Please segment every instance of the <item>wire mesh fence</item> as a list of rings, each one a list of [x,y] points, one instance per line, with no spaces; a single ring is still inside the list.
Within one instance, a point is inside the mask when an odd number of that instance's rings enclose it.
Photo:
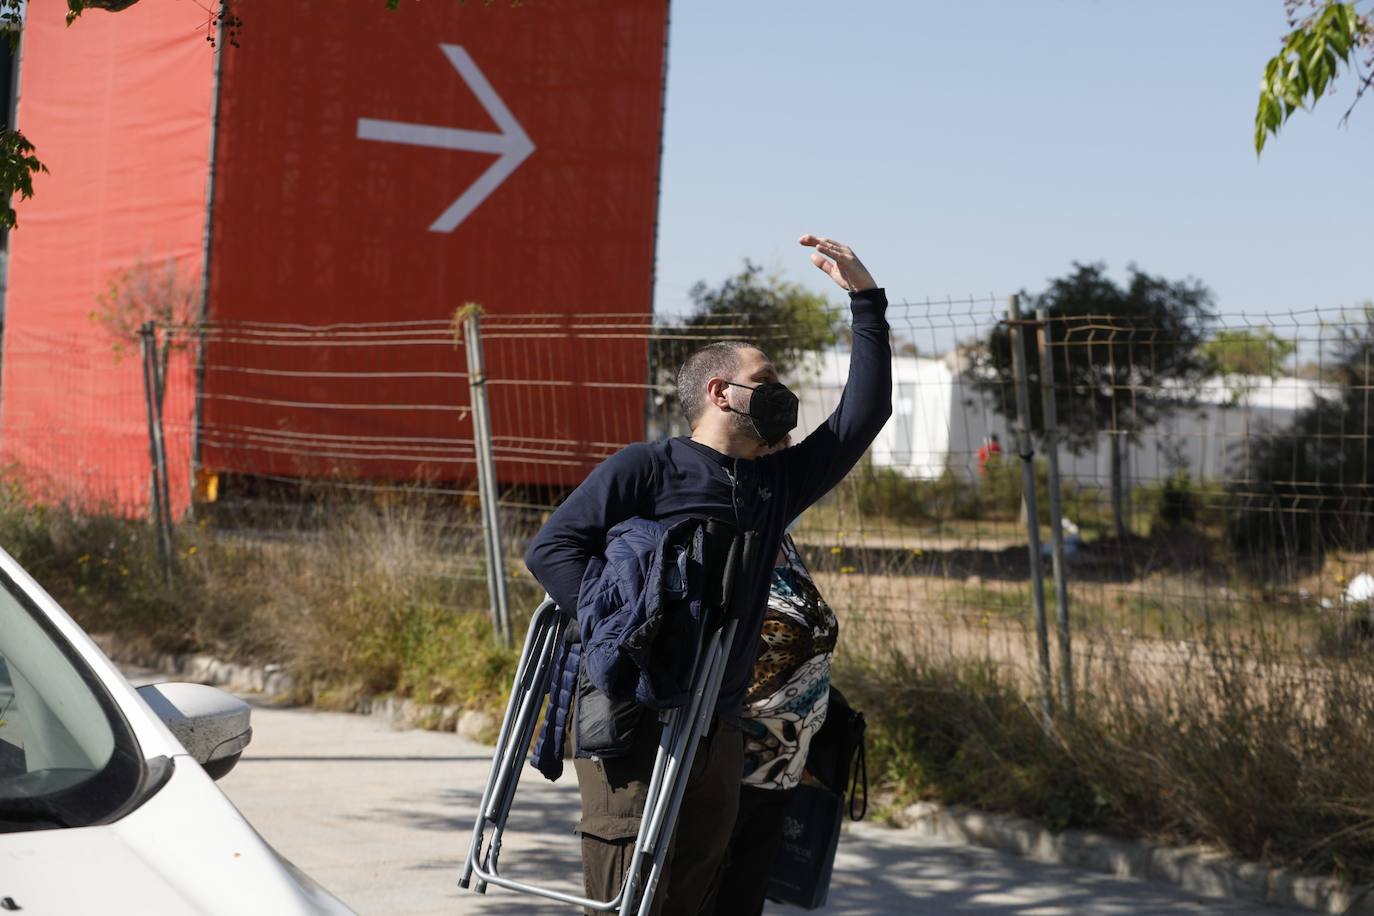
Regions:
[[[10,481],[43,502],[80,505],[88,510],[137,515],[148,508],[152,473],[147,402],[138,340],[125,341],[116,349],[103,334],[73,335],[16,328],[6,330],[0,399],[0,460]],[[167,396],[162,406],[172,503],[182,505],[189,503],[192,435],[194,424],[194,354],[184,347],[172,346],[166,350]]]
[[[891,305],[894,414],[857,469],[799,520],[794,536],[854,648],[918,648],[1035,674],[1032,566],[1022,488],[1023,461],[1029,461],[1040,493],[1060,496],[1068,615],[1083,665],[1125,652],[1167,671],[1203,647],[1249,652],[1261,644],[1293,658],[1353,651],[1373,632],[1366,601],[1374,596],[1370,442],[1372,317],[1366,310],[1209,317],[1205,324],[1180,328],[1137,317],[1051,314],[1024,324],[1034,454],[1020,455],[1005,299],[985,297]],[[483,577],[471,387],[466,358],[453,321],[318,325],[221,323],[170,331],[164,419],[173,507],[188,507],[235,536],[267,539],[317,536],[344,506],[410,504],[440,551],[434,562],[452,576]],[[770,354],[801,399],[798,438],[820,425],[837,405],[849,369],[842,314],[836,311],[834,346],[799,350],[790,326],[727,322],[662,324],[640,314],[487,315],[481,332],[507,574],[520,579],[524,543],[563,497],[601,460],[628,443],[687,432],[676,403],[675,371],[687,352],[708,341],[746,336]],[[11,333],[6,340],[0,442],[8,466],[42,496],[131,513],[145,511],[151,471],[139,360],[111,358],[107,344]],[[1053,369],[1060,472],[1054,480],[1044,453],[1042,351]],[[1046,497],[1034,522],[1047,552],[1052,541]]]
[[[1066,513],[1073,522],[1074,621],[1082,633],[1125,636],[1178,654],[1201,642],[1249,651],[1257,645],[1291,656],[1347,651],[1363,642],[1369,595],[1349,583],[1368,569],[1369,315],[1361,310],[1263,316],[1210,316],[1210,325],[1200,334],[1107,315],[1055,316],[1040,325],[1040,341],[1053,365],[1060,423],[1070,433],[1061,455]]]

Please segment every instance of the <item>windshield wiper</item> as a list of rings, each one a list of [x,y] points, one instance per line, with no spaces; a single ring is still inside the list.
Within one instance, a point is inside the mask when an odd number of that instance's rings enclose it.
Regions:
[[[53,827],[76,827],[73,821],[69,820],[58,806],[31,798],[19,798],[17,799],[0,799],[0,834]]]
[[[7,808],[0,804],[0,833],[73,826],[54,808],[48,805],[34,804],[28,810]]]

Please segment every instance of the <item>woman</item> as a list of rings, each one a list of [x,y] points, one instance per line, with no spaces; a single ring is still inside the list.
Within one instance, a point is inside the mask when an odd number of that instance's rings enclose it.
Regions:
[[[744,709],[745,763],[739,811],[723,870],[716,890],[714,911],[719,914],[756,914],[762,911],[772,860],[782,841],[782,819],[804,769],[811,740],[826,719],[830,681],[830,666],[838,629],[836,616],[821,596],[792,539],[786,535],[773,571],[759,654]]]

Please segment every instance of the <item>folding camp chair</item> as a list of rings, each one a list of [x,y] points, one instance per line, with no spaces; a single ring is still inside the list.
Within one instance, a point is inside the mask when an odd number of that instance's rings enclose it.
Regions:
[[[648,916],[659,881],[699,740],[707,732],[734,637],[740,608],[734,584],[745,569],[751,568],[756,548],[754,531],[740,536],[734,529],[712,522],[713,529],[727,528],[731,535],[726,549],[717,553],[716,570],[706,569],[708,621],[696,650],[689,693],[684,705],[658,713],[662,728],[642,816],[624,883],[614,899],[595,900],[503,876],[499,869],[501,844],[525,758],[538,726],[540,710],[556,668],[554,662],[571,620],[548,596],[537,608],[532,619],[501,728],[459,885],[483,893],[490,884],[559,901],[590,910]],[[648,876],[640,875],[649,862]]]

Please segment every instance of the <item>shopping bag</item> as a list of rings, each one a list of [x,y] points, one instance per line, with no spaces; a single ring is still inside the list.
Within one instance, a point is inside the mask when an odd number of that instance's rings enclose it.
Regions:
[[[853,709],[839,690],[831,684],[826,720],[811,741],[806,764],[806,771],[825,787],[840,796],[848,795],[849,815],[853,820],[863,820],[867,805],[867,781],[864,737],[866,724],[863,714]]]
[[[821,907],[826,902],[841,825],[844,815],[842,798],[824,788],[803,783],[794,790],[788,809],[782,820],[782,842],[772,863],[766,895],[769,899],[810,909]]]

